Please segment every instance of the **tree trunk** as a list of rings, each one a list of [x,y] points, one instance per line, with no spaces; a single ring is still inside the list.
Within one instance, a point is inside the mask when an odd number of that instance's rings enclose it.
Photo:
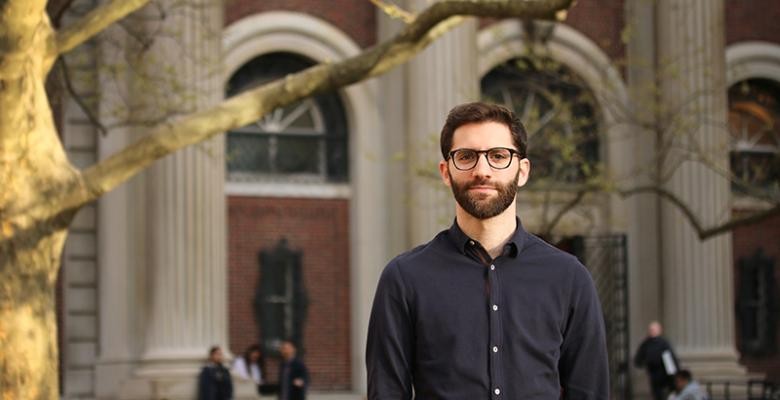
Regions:
[[[7,240],[0,243],[0,350],[0,399],[59,399],[57,362],[58,358],[56,321],[55,316],[55,284],[63,245],[67,231],[63,228],[50,233],[44,228]]]

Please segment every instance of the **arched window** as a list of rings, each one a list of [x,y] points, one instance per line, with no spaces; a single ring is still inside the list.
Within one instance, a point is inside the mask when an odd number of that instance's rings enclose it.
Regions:
[[[487,101],[502,104],[514,110],[525,126],[529,135],[529,154],[536,182],[545,181],[551,185],[580,183],[596,172],[599,160],[598,118],[595,98],[580,78],[566,66],[548,58],[531,58],[521,57],[506,62],[494,68],[485,75],[481,82],[482,97]]]
[[[729,90],[729,128],[732,136],[731,157],[731,169],[735,179],[732,189],[737,193],[748,194],[763,194],[776,195],[780,194],[780,83],[766,79],[747,79],[732,85]]]
[[[267,181],[277,181],[307,183],[339,183],[348,181],[348,163],[347,120],[343,104],[337,93],[328,93],[311,98],[274,110],[256,122],[229,132],[227,139],[227,162],[228,180],[236,182]],[[228,81],[227,96],[231,96],[270,81],[304,69],[315,63],[296,54],[279,52],[262,55],[252,60],[239,69]]]

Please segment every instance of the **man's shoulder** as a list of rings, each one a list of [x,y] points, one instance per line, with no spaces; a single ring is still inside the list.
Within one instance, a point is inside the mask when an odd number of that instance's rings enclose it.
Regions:
[[[543,265],[563,269],[563,272],[570,273],[578,273],[587,272],[585,266],[573,255],[555,247],[537,236],[529,233],[526,240],[520,259],[526,262],[542,263]]]
[[[424,244],[415,247],[396,256],[388,263],[387,267],[390,267],[394,265],[402,268],[406,268],[428,262],[431,257],[439,257],[446,252],[447,243],[445,243],[446,237],[446,231],[443,231],[435,236],[432,240]]]

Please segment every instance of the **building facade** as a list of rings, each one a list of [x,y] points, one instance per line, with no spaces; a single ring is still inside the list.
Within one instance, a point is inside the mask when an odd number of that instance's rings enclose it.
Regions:
[[[277,110],[258,122],[167,158],[80,213],[72,225],[60,277],[60,341],[63,398],[192,398],[195,375],[210,345],[220,344],[236,355],[255,342],[263,347],[266,380],[276,381],[278,342],[295,340],[311,372],[313,393],[323,398],[361,398],[365,393],[364,344],[373,292],[382,268],[394,255],[424,242],[453,222],[452,197],[437,180],[438,134],[447,111],[457,104],[482,98],[514,107],[531,132],[532,187],[519,191],[518,213],[528,229],[578,253],[589,264],[597,264],[601,237],[619,237],[621,284],[602,290],[602,304],[617,304],[605,321],[614,341],[615,398],[647,394],[644,374],[629,365],[649,321],[661,320],[683,363],[702,379],[780,378],[778,285],[780,281],[780,219],[776,216],[701,241],[680,207],[669,201],[668,193],[681,200],[706,227],[767,207],[767,199],[780,199],[780,31],[776,29],[780,6],[771,0],[600,0],[577,2],[563,23],[483,19],[465,21],[408,63],[383,76]],[[127,121],[175,118],[177,112],[201,109],[241,91],[317,64],[344,59],[393,36],[404,24],[365,0],[242,0],[177,2],[166,0],[139,13],[66,59],[78,94],[87,100],[85,109],[71,95],[63,98],[60,121],[63,141],[74,164],[86,167],[144,135],[143,125]],[[605,177],[624,193],[578,190],[598,177]],[[410,13],[423,9],[430,0],[394,1]],[[95,6],[96,0],[74,2],[73,15]],[[609,282],[598,269],[591,269],[597,282]],[[161,37],[150,44],[136,39],[145,35]],[[252,388],[243,385],[240,394],[252,398]]]

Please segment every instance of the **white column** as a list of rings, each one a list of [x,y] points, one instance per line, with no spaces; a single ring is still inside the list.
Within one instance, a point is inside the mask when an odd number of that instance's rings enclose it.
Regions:
[[[144,305],[143,322],[143,348],[134,379],[124,383],[120,397],[125,398],[159,398],[182,399],[195,397],[196,375],[206,359],[209,346],[220,345],[227,353],[226,226],[224,187],[224,136],[183,149],[156,162],[145,175],[146,227],[145,248],[146,252],[145,293],[138,303]],[[185,2],[164,0],[157,7],[147,7],[138,22],[146,33],[155,32],[151,46],[143,52],[142,74],[133,81],[132,96],[135,119],[175,119],[177,115],[208,107],[221,100],[223,91],[220,80],[222,3],[215,0],[196,0]],[[160,10],[164,10],[164,19],[160,20]]]
[[[451,224],[454,217],[454,205],[451,194],[439,177],[437,165],[440,159],[439,135],[449,110],[457,104],[478,100],[479,88],[476,35],[477,22],[473,17],[439,39],[410,62],[408,68],[407,114],[408,118],[407,132],[408,178],[408,245],[414,246],[427,242],[437,233]],[[432,0],[410,0],[412,10],[419,11],[430,5]]]
[[[642,127],[656,127],[656,72],[655,67],[657,42],[656,37],[655,4],[642,0],[627,0],[625,4],[626,22],[632,32],[626,45],[627,60],[626,77],[630,99],[630,112],[642,125],[629,128],[635,132],[630,138],[629,167],[623,171],[642,171],[634,180],[635,185],[651,185],[656,181],[655,154],[647,149],[656,149],[656,131]],[[629,197],[625,201],[630,212],[630,222],[627,226],[629,263],[630,357],[646,335],[647,326],[650,321],[662,319],[661,296],[661,279],[659,246],[661,238],[659,234],[659,196],[649,193]],[[632,368],[633,393],[639,398],[650,398],[645,369]]]
[[[659,72],[661,79],[661,123],[665,130],[660,145],[672,139],[674,144],[661,166],[661,175],[670,177],[664,187],[681,198],[706,225],[716,224],[730,215],[730,184],[717,170],[727,170],[729,142],[726,120],[726,103],[724,33],[724,0],[662,0],[658,3],[659,49]],[[734,344],[734,307],[732,273],[732,246],[730,233],[704,241],[700,240],[680,210],[664,200],[661,204],[662,276],[662,303],[667,336],[672,339],[684,365],[689,367],[700,377],[724,376],[729,377],[744,376],[744,369],[737,362],[738,358]]]

